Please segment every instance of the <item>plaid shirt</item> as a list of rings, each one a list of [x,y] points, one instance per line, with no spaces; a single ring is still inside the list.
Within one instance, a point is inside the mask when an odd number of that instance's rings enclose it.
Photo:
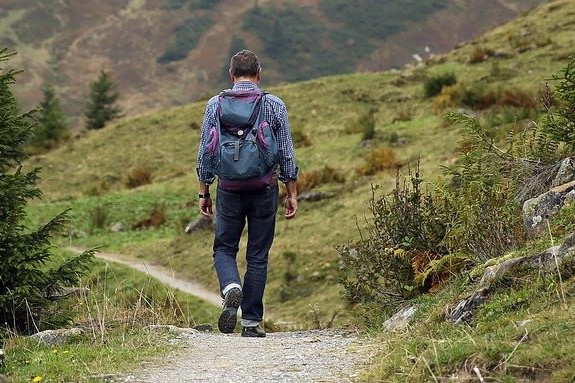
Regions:
[[[280,171],[278,177],[280,181],[284,182],[297,179],[298,171],[296,164],[292,138],[289,126],[287,111],[285,105],[281,99],[271,94],[267,94],[265,99],[264,110],[265,119],[269,122],[276,134],[280,159],[279,162]],[[218,96],[216,95],[210,99],[207,103],[204,115],[197,159],[197,170],[199,181],[209,185],[213,183],[215,176],[204,167],[201,161],[201,155],[204,151],[208,143],[210,137],[209,132],[211,128],[216,125],[216,112],[218,105]],[[256,84],[246,81],[235,83],[232,90],[248,90],[257,88]]]

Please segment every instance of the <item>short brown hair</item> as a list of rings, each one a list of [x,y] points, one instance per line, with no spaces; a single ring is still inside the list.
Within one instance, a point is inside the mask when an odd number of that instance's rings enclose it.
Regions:
[[[235,77],[255,77],[258,73],[261,68],[260,62],[258,57],[251,51],[247,50],[241,50],[232,57],[230,63],[230,74]]]

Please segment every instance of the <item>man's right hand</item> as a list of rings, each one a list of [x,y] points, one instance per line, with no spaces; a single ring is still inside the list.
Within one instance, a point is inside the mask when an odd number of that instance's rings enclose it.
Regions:
[[[211,196],[206,198],[200,198],[199,201],[200,212],[203,217],[209,218],[211,219],[213,215],[213,211],[212,202]]]
[[[295,217],[298,207],[297,197],[287,197],[284,204],[285,210],[284,217],[287,219],[291,219]]]

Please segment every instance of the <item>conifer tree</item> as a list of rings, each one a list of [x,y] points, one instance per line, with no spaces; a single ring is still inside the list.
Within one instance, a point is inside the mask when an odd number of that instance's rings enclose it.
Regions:
[[[104,127],[106,123],[120,116],[121,110],[116,104],[119,97],[119,93],[115,84],[112,80],[109,72],[102,70],[97,80],[90,83],[90,88],[85,113],[87,129],[100,129]]]
[[[68,259],[59,265],[52,267],[46,266],[52,262],[51,238],[67,223],[66,212],[62,212],[41,227],[31,230],[24,223],[26,216],[25,208],[28,200],[39,197],[42,193],[36,185],[39,179],[40,169],[36,168],[30,171],[24,171],[22,164],[27,155],[22,148],[29,140],[37,123],[33,116],[33,112],[19,113],[17,103],[10,89],[10,85],[15,83],[16,70],[5,71],[1,65],[12,56],[4,48],[0,53],[0,338],[8,332],[29,333],[59,325],[67,321],[67,313],[53,314],[56,310],[51,313],[55,303],[52,299],[62,288],[78,282],[79,276],[88,271],[93,255],[93,250]]]
[[[59,100],[57,99],[54,88],[50,85],[46,85],[43,89],[43,99],[39,107],[40,107],[38,120],[39,120],[39,125],[32,140],[32,145],[46,149],[51,149],[57,146],[62,139],[66,131],[67,127],[66,119]]]

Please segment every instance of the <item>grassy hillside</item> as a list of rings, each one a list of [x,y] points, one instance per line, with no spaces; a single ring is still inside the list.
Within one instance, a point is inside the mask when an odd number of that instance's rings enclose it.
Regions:
[[[23,106],[27,108],[38,104],[42,97],[41,88],[44,83],[53,83],[74,128],[82,127],[81,118],[89,83],[95,80],[102,69],[109,70],[119,86],[122,107],[129,115],[151,109],[164,108],[196,101],[224,84],[229,54],[247,46],[257,51],[263,60],[268,83],[275,84],[310,79],[329,74],[379,70],[399,67],[412,60],[412,53],[428,56],[424,49],[427,45],[433,52],[445,52],[461,41],[468,39],[538,4],[544,0],[516,0],[468,1],[440,0],[428,1],[425,6],[414,0],[388,1],[363,0],[350,7],[343,1],[310,0],[294,2],[282,0],[243,1],[225,0],[216,1],[180,0],[51,2],[48,6],[41,0],[5,0],[0,6],[0,46],[18,51],[14,64],[25,69],[16,92]]]
[[[302,174],[301,186],[320,180],[316,189],[329,197],[318,202],[302,202],[297,220],[287,222],[278,217],[277,233],[271,256],[269,286],[266,293],[268,320],[282,324],[277,328],[325,325],[335,315],[337,324],[345,323],[349,316],[338,285],[338,256],[334,246],[359,238],[358,228],[364,227],[370,219],[365,205],[371,194],[371,184],[381,185],[383,193],[395,183],[395,162],[402,163],[404,175],[410,163],[420,156],[422,177],[431,180],[440,175],[440,167],[454,161],[459,132],[443,123],[440,98],[424,99],[424,85],[430,78],[448,73],[454,74],[459,84],[465,86],[481,85],[485,89],[508,89],[516,96],[528,93],[535,97],[542,81],[559,72],[572,52],[575,24],[575,4],[566,0],[552,1],[452,52],[420,66],[397,72],[369,73],[328,77],[268,89],[286,100],[294,135],[310,145],[295,148]],[[91,132],[52,153],[31,159],[27,166],[41,166],[43,199],[32,205],[30,223],[35,224],[66,208],[71,208],[72,227],[60,241],[64,245],[96,246],[170,267],[183,277],[195,279],[217,291],[217,284],[211,261],[211,235],[209,231],[183,234],[185,223],[198,217],[196,193],[195,158],[204,103],[200,102],[124,119],[99,131]],[[481,112],[481,119],[512,124],[520,110],[496,106]],[[375,107],[375,139],[368,145],[362,144],[363,128],[356,122]],[[358,171],[366,162],[384,167],[373,175],[362,175]],[[162,218],[158,227],[140,228],[153,216]],[[136,180],[152,182],[138,187],[128,187]]]

